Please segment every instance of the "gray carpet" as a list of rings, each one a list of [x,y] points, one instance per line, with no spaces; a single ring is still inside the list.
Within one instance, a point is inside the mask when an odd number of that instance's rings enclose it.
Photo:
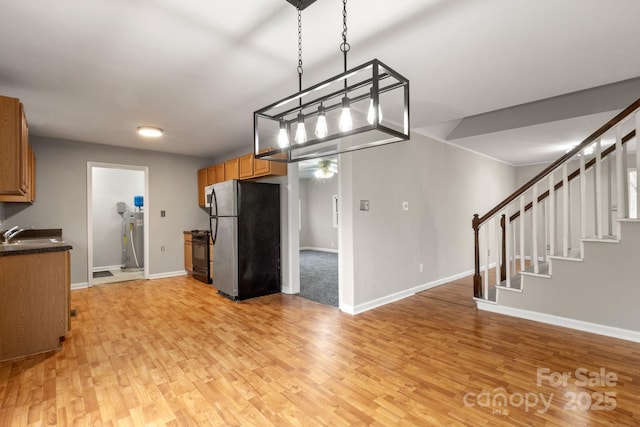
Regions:
[[[301,250],[300,255],[300,296],[327,305],[338,307],[338,253],[332,253],[309,250]]]

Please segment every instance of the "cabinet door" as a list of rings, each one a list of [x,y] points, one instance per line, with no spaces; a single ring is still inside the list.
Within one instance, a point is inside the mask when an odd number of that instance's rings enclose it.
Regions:
[[[207,184],[207,168],[198,170],[197,176],[198,198],[198,204],[203,207],[205,206],[205,189],[204,189]]]
[[[28,195],[29,190],[28,185],[29,175],[29,157],[28,134],[28,126],[24,109],[23,104],[20,102],[20,150],[21,154],[20,165],[20,189],[23,195]]]
[[[191,233],[184,233],[184,258],[185,270],[191,274],[193,270],[192,253],[192,237]]]
[[[26,183],[27,147],[23,144],[27,141],[26,130],[26,120],[23,120],[24,115],[24,111],[18,99],[0,96],[0,195],[26,195]]]
[[[239,178],[242,179],[252,178],[254,174],[254,160],[253,155],[254,154],[250,153],[239,158]]]
[[[265,176],[280,176],[287,175],[287,164],[283,162],[270,161],[266,160],[258,159],[254,159],[254,177]],[[271,150],[271,148],[268,148],[261,151],[262,152]]]
[[[239,161],[238,157],[233,159],[229,160],[224,163],[225,171],[225,180],[238,179],[239,177]]]
[[[207,171],[207,184],[205,185],[211,185],[216,183],[217,181],[216,182],[215,166],[211,166],[206,169]]]
[[[28,146],[28,169],[27,192],[23,195],[0,195],[0,202],[23,202],[32,203],[35,201],[36,173],[35,169],[36,167],[35,160],[35,156],[31,146]]]
[[[272,162],[264,160],[258,159],[254,159],[254,173],[256,176],[260,176],[269,175],[271,171],[270,169],[271,163]]]
[[[216,183],[225,181],[225,163],[221,163],[214,166],[215,172],[215,181]]]

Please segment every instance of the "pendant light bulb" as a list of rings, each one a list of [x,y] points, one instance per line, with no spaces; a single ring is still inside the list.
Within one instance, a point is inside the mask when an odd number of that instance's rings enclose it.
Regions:
[[[371,99],[367,116],[367,120],[370,125],[373,125],[375,120],[375,108],[373,96],[373,87],[371,90]],[[381,106],[378,98],[378,123],[381,123],[383,118]]]
[[[287,131],[287,127],[285,122],[283,118],[280,121],[280,128],[278,138],[278,144],[280,148],[284,148],[288,146],[289,144],[289,140]]]
[[[304,116],[302,112],[298,114],[297,125],[296,133],[295,138],[296,143],[301,144],[305,143],[307,140],[307,135],[305,126],[304,121]]]
[[[342,132],[346,132],[352,130],[353,124],[351,115],[350,110],[350,99],[346,96],[342,98],[342,110],[339,124],[339,128]]]
[[[318,138],[325,138],[328,134],[328,130],[326,118],[325,108],[321,104],[318,108],[318,117],[316,125],[315,134]]]

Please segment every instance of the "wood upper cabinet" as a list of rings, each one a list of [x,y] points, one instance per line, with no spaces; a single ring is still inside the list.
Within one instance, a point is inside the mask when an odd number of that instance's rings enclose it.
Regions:
[[[210,185],[225,181],[225,163],[220,163],[207,168],[207,185]]]
[[[215,172],[215,166],[211,166],[207,168],[206,167],[207,175],[207,185],[211,185],[216,183],[215,177],[216,179]]]
[[[224,163],[225,173],[225,180],[238,179],[239,177],[239,161],[238,157],[233,159],[228,160]]]
[[[205,206],[205,187],[207,184],[207,167],[202,169],[198,170],[197,174],[198,190],[198,204],[203,207]]]
[[[205,198],[204,187],[206,186],[233,179],[248,179],[269,176],[282,176],[287,175],[287,164],[282,162],[278,162],[255,159],[253,152],[245,155],[228,160],[225,162],[214,165],[198,170],[198,202],[201,207],[205,207]]]
[[[254,175],[254,157],[253,152],[239,157],[239,178],[242,179],[252,178]]]
[[[256,159],[254,157],[254,177],[259,177],[271,175],[272,176],[282,176],[287,175],[287,164],[283,162],[267,161],[268,160]]]
[[[225,180],[225,163],[221,163],[214,166],[215,172],[215,183],[222,182]]]
[[[28,127],[23,106],[19,99],[0,96],[0,201],[30,201],[30,192],[29,181],[31,177],[30,161],[28,141]],[[19,200],[15,200],[11,197],[5,199],[3,196],[22,196]]]

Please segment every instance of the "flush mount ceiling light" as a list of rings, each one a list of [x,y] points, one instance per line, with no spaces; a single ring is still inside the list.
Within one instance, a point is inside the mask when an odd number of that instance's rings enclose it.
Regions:
[[[137,133],[142,136],[156,138],[162,136],[164,131],[161,128],[149,126],[140,126],[138,127],[137,128]]]
[[[254,153],[257,158],[291,163],[408,140],[410,136],[409,101],[409,81],[401,75],[378,60],[374,59],[352,69],[347,69],[347,54],[350,49],[347,39],[347,0],[343,0],[343,28],[340,50],[343,54],[344,72],[303,90],[302,85],[302,56],[301,11],[316,0],[298,1],[286,0],[296,6],[298,11],[298,74],[299,92],[254,112]]]

